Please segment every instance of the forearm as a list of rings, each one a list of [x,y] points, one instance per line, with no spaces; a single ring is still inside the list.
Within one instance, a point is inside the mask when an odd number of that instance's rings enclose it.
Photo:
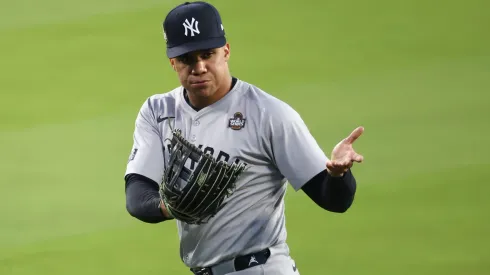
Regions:
[[[132,174],[127,177],[125,186],[126,198],[126,209],[130,215],[146,223],[158,223],[169,219],[165,209],[161,202],[157,183],[147,178],[140,175]]]
[[[356,181],[351,171],[345,173],[343,177],[333,177],[328,174],[327,171],[323,171],[313,178],[302,187],[303,191],[318,205],[324,209],[333,212],[342,213],[348,210],[353,203],[356,190]]]

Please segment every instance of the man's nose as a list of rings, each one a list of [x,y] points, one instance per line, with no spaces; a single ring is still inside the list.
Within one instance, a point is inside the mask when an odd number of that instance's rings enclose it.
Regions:
[[[197,60],[194,64],[192,73],[195,74],[202,74],[206,72],[206,65],[204,61],[202,60]]]

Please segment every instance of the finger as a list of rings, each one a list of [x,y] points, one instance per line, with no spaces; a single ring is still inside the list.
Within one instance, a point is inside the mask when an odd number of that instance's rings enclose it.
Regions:
[[[337,167],[334,166],[333,167],[331,162],[328,162],[327,165],[327,172],[331,175],[335,176],[339,176],[346,172],[345,169],[341,169]]]
[[[330,162],[330,166],[336,169],[342,168],[343,167],[347,165],[348,165],[349,161],[343,160],[335,160]]]
[[[349,169],[353,165],[351,164],[347,164],[345,165],[337,165],[329,167],[327,167],[329,170],[334,171],[339,173],[344,172]]]
[[[328,161],[326,166],[329,170],[338,172],[342,171],[343,167],[343,166],[336,162]]]
[[[330,161],[328,161],[326,167],[330,170],[337,170],[339,169],[339,165],[337,163]]]
[[[352,161],[347,159],[347,160],[342,161],[340,164],[340,166],[342,169],[349,166],[352,162]]]
[[[326,166],[328,169],[333,169],[333,165],[331,161],[327,161]]]
[[[345,140],[346,143],[351,144],[355,141],[361,136],[364,131],[364,127],[360,126],[361,127],[358,127],[354,130],[352,132]]]
[[[337,167],[332,165],[332,162],[328,162],[326,166],[328,173],[332,174],[336,174],[340,172],[339,171]]]
[[[352,158],[353,161],[358,162],[359,162],[359,163],[363,161],[363,156],[359,154],[355,153]]]

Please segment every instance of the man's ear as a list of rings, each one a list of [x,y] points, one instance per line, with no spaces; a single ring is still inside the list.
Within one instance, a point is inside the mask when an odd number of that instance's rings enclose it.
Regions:
[[[230,49],[230,45],[231,44],[227,43],[226,44],[223,48],[225,56],[225,61],[228,61],[230,57],[231,52]]]
[[[169,61],[171,65],[171,66],[175,72],[176,70],[175,60],[176,59],[173,58],[169,59]]]

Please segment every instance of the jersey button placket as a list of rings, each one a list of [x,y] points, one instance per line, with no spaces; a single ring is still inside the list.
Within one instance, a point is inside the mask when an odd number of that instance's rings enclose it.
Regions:
[[[198,119],[196,118],[194,118],[193,121],[193,123],[192,123],[194,127],[200,126],[199,125],[200,123]],[[191,142],[195,142],[197,140],[197,136],[195,134],[191,134],[190,139]],[[193,130],[192,132],[194,132]]]

